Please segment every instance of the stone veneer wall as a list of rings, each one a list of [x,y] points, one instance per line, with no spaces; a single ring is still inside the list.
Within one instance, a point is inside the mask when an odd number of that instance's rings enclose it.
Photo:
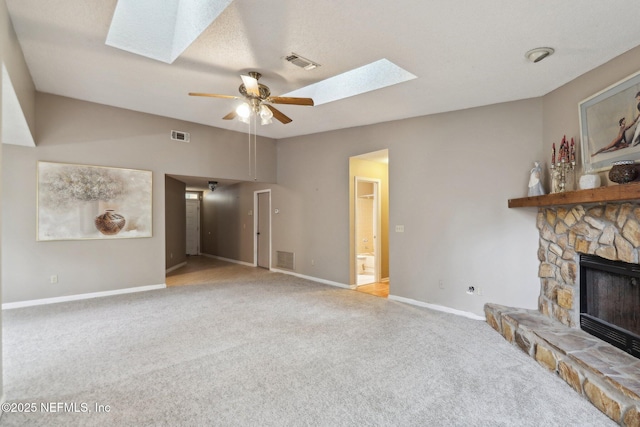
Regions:
[[[539,274],[541,281],[541,290],[538,307],[541,313],[570,327],[579,327],[579,253],[594,254],[603,258],[638,264],[640,243],[640,204],[632,203],[608,203],[603,205],[577,205],[570,207],[558,207],[540,208],[537,217],[537,225],[540,235],[538,257],[540,261]]]

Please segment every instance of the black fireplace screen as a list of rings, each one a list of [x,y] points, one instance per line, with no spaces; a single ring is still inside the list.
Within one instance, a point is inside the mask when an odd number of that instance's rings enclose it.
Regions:
[[[580,255],[580,324],[582,329],[599,338],[640,358],[640,265],[608,260],[596,256],[586,255]]]

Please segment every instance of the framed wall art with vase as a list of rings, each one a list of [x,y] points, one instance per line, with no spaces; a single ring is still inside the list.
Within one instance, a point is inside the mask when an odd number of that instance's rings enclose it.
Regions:
[[[601,171],[609,169],[615,162],[640,159],[640,122],[638,118],[640,114],[640,71],[608,87],[584,100],[579,103],[580,135],[580,141],[584,173]]]
[[[38,161],[37,167],[37,241],[92,239],[137,238],[152,237],[152,171]]]

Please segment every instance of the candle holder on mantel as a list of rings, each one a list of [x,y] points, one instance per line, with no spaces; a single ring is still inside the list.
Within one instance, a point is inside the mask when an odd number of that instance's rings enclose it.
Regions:
[[[556,147],[554,142],[553,144],[552,159],[550,166],[551,182],[551,193],[559,193],[567,191],[571,191],[575,189],[575,168],[576,164],[575,159],[575,143],[572,137],[570,143],[566,140],[566,136],[564,136],[561,142],[559,153],[559,161],[556,163]]]
[[[567,191],[571,191],[575,189],[575,161],[570,161],[568,162],[563,160],[550,166],[551,170],[551,182],[552,184],[551,193],[559,193]]]

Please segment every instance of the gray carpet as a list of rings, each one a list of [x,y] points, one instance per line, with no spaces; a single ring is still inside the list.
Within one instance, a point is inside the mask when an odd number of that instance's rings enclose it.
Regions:
[[[36,403],[36,413],[3,413],[0,425],[58,426],[87,425],[345,426],[605,426],[616,425],[561,380],[514,347],[484,323],[279,274],[244,267],[248,273],[240,280],[222,280],[217,283],[3,311],[5,393],[9,403]],[[42,413],[40,403],[76,404],[66,408],[53,405],[60,413]],[[109,406],[110,412],[95,412],[95,405]]]

